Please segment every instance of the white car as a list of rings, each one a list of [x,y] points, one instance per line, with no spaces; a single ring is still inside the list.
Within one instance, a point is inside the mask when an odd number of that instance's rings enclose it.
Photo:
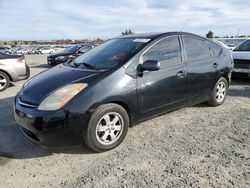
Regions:
[[[233,54],[234,64],[234,68],[233,72],[234,76],[239,77],[249,77],[250,79],[250,39],[248,39],[240,44],[234,49]]]
[[[16,54],[21,55],[25,55],[29,53],[29,50],[24,48],[20,48],[22,49],[18,49],[16,52]]]
[[[55,53],[55,50],[51,48],[47,47],[43,47],[45,48],[41,48],[39,51],[39,53],[44,54],[51,54]]]
[[[216,42],[220,44],[226,48],[228,48],[230,50],[234,50],[235,49],[235,45],[231,44],[226,44],[220,41],[216,40],[213,40]]]

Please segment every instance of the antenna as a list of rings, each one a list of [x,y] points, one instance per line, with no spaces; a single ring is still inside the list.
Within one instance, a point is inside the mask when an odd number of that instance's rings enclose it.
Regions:
[[[189,18],[188,18],[181,29],[181,32],[184,30],[188,22],[189,22]]]
[[[238,28],[237,35],[238,38],[240,33],[240,28]]]

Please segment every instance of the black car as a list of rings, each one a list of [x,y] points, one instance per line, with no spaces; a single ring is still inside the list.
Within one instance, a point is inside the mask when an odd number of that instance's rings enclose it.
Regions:
[[[97,45],[93,44],[82,44],[78,45],[75,45],[71,47],[62,52],[55,53],[47,57],[47,62],[49,65],[53,65],[62,63],[73,59],[81,55],[91,49],[95,47]]]
[[[62,64],[34,77],[25,84],[15,99],[14,110],[15,118],[23,134],[29,139],[46,147],[55,147],[61,144],[65,145],[79,143],[83,140],[93,150],[100,152],[112,149],[119,145],[125,137],[129,127],[149,118],[186,106],[193,105],[207,101],[210,105],[215,106],[221,105],[225,100],[230,80],[233,63],[229,50],[210,40],[196,35],[182,32],[169,32],[167,33],[129,35],[112,39],[87,52],[70,62]]]

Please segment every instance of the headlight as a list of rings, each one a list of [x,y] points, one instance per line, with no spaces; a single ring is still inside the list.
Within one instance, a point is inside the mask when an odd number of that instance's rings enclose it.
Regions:
[[[41,104],[39,105],[38,110],[46,111],[50,111],[57,110],[61,108],[66,104],[76,95],[85,88],[86,88],[88,84],[84,83],[79,83],[75,84],[72,84],[64,87],[56,91],[43,100]]]
[[[65,56],[60,56],[55,58],[57,59],[55,60],[61,60],[65,59]]]

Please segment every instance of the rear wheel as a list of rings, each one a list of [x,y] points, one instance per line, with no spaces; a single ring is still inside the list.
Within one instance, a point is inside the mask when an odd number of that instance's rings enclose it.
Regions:
[[[0,72],[0,92],[3,91],[8,88],[10,83],[10,79],[9,79],[8,75],[1,71]]]
[[[224,101],[225,101],[228,89],[228,84],[227,80],[223,77],[221,77],[217,82],[213,89],[211,93],[210,100],[207,102],[212,106],[218,106],[224,103]]]
[[[93,114],[89,122],[87,129],[84,133],[84,140],[86,144],[87,145],[92,149],[98,152],[102,152],[105,151],[110,150],[118,146],[124,139],[127,133],[129,125],[129,118],[127,113],[125,109],[119,105],[112,103],[108,104],[105,104],[98,107]]]

